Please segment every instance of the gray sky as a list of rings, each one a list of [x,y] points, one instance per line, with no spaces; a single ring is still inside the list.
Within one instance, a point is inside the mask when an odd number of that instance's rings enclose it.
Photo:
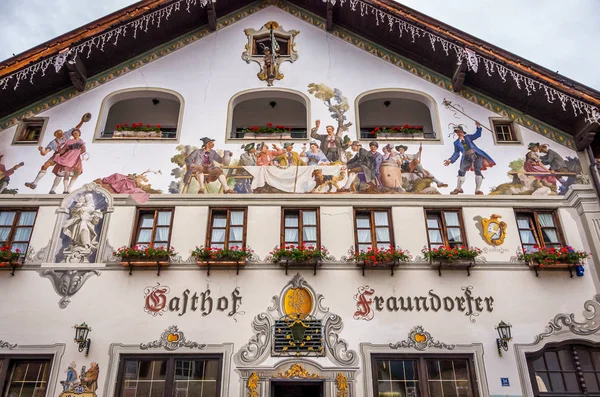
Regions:
[[[600,45],[597,41],[600,37],[600,0],[450,0],[404,0],[400,2],[479,38],[591,87],[600,90],[600,73],[595,72],[600,61]],[[131,0],[0,0],[0,13],[2,20],[0,27],[0,59],[5,59],[89,22],[136,2]]]

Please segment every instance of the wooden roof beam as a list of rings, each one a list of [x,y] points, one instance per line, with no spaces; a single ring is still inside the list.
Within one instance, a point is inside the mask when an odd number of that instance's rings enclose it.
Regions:
[[[208,24],[210,32],[211,31],[216,31],[217,27],[217,18],[216,13],[215,6],[213,1],[209,1],[206,6],[207,10]]]
[[[591,144],[595,137],[599,132],[600,128],[597,123],[593,123],[585,122],[587,123],[574,134],[575,145],[577,150],[581,151],[588,147]]]
[[[453,75],[452,80],[453,92],[459,92],[463,87],[467,72],[467,61],[462,59],[462,63],[456,65]]]
[[[65,63],[65,65],[69,75],[69,77],[74,87],[77,91],[81,92],[85,91],[86,82],[87,78],[87,71],[85,65],[80,56],[70,57]]]
[[[326,16],[326,30],[329,31],[333,30],[333,12],[334,6],[332,2],[331,1],[327,1]]]

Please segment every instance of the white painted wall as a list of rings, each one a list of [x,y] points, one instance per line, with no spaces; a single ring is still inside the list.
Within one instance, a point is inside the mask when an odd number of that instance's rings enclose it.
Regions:
[[[446,272],[441,276],[424,264],[412,265],[391,277],[388,271],[367,270],[365,278],[352,264],[333,263],[313,276],[312,270],[301,272],[313,288],[325,296],[324,305],[343,317],[344,327],[341,335],[357,353],[360,343],[388,344],[404,340],[413,326],[422,325],[439,341],[459,344],[482,343],[490,395],[521,395],[513,349],[500,358],[496,354],[494,325],[503,320],[512,322],[514,343],[530,343],[557,312],[581,314],[584,302],[596,293],[591,273],[570,279],[566,272],[544,272],[537,279],[527,267],[510,264],[519,245],[513,206],[560,208],[560,218],[568,243],[579,249],[591,249],[583,230],[581,215],[560,198],[510,200],[489,197],[481,205],[464,207],[463,214],[469,244],[486,248],[474,218],[498,213],[508,225],[505,252],[491,251],[484,253],[486,261],[468,277],[464,271]],[[284,63],[281,68],[286,77],[274,85],[306,93],[308,83],[322,83],[340,90],[349,99],[348,121],[356,120],[354,101],[364,92],[377,89],[399,88],[424,92],[434,100],[443,141],[424,145],[422,162],[429,171],[453,186],[458,164],[445,168],[441,162],[452,154],[452,140],[447,137],[446,125],[461,122],[473,133],[473,124],[441,106],[444,97],[463,107],[473,117],[482,121],[497,115],[337,39],[272,6],[199,41],[41,114],[49,118],[48,131],[73,127],[85,112],[92,112],[92,120],[81,128],[89,156],[77,186],[114,173],[139,173],[149,168],[163,172],[147,176],[154,188],[166,191],[171,179],[171,158],[176,152],[177,143],[147,142],[91,142],[103,99],[117,90],[156,87],[177,91],[185,101],[179,144],[197,145],[203,135],[216,139],[217,149],[228,149],[240,153],[238,141],[226,141],[230,98],[242,91],[266,87],[256,77],[258,65],[248,65],[240,59],[245,43],[244,28],[260,28],[266,21],[277,20],[284,28],[301,30],[296,42],[300,57],[295,64]],[[190,340],[211,344],[233,342],[236,352],[252,336],[250,324],[255,315],[265,310],[295,272],[286,275],[277,265],[263,264],[240,271],[212,272],[210,278],[193,264],[166,270],[157,278],[155,271],[135,271],[131,277],[124,270],[107,267],[100,276],[91,277],[65,310],[57,308],[59,298],[48,280],[39,276],[36,269],[18,271],[13,278],[5,271],[0,272],[0,339],[21,345],[66,343],[67,350],[60,364],[62,372],[73,359],[80,365],[96,361],[101,367],[99,395],[112,396],[113,390],[104,385],[110,343],[138,344],[156,340],[167,326],[176,324]],[[194,247],[205,243],[209,207],[248,206],[247,242],[262,259],[279,243],[281,211],[291,196],[262,196],[253,201],[243,195],[206,198],[191,196],[175,200],[167,196],[155,196],[145,207],[175,206],[172,244],[185,260]],[[392,208],[395,243],[418,257],[427,240],[423,208],[439,206],[440,196],[399,196],[381,198],[358,195],[336,201],[303,196],[295,204],[321,206],[321,241],[338,260],[354,244],[352,207],[384,206]],[[371,322],[354,320],[356,288],[369,285],[381,296],[422,296],[432,289],[439,295],[460,296],[462,286],[472,285],[475,294],[495,297],[494,312],[482,314],[472,322],[460,312],[377,312]],[[143,289],[159,282],[170,287],[173,294],[210,288],[214,296],[228,295],[238,286],[243,296],[242,314],[234,320],[219,312],[209,315],[168,313],[154,318],[143,312]],[[22,184],[33,179],[44,161],[33,146],[10,146],[16,127],[0,132],[0,150],[8,167],[23,160],[26,164],[11,177],[11,186],[21,193],[32,193]],[[496,160],[497,166],[485,171],[484,190],[507,181],[508,162],[526,155],[524,145],[499,146],[486,131],[476,143]],[[116,205],[106,237],[114,248],[130,243],[136,209],[133,202]],[[56,219],[56,203],[40,207],[31,244],[37,251],[51,239]],[[91,355],[86,359],[76,351],[71,325],[84,321],[93,326]],[[319,118],[323,125],[334,124],[324,103],[309,94],[311,122]],[[520,126],[523,142],[536,141],[547,143],[562,156],[576,156],[574,152]],[[36,195],[0,200],[5,205],[35,205]],[[238,372],[232,371],[229,396],[239,396],[242,392]],[[53,177],[48,174],[34,193],[44,194],[49,190]],[[356,396],[363,395],[365,372],[358,371]],[[500,387],[500,376],[511,378],[511,388]],[[464,190],[474,191],[474,178],[469,174]],[[348,133],[355,140],[359,135],[354,125]],[[409,144],[409,153],[417,152],[418,144]],[[452,205],[462,207],[461,197]],[[205,56],[217,48],[215,56]]]

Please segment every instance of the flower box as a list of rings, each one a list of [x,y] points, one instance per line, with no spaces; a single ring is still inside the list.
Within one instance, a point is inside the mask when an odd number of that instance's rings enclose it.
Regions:
[[[122,130],[120,131],[114,131],[112,137],[114,139],[162,139],[162,131],[140,131]]]
[[[430,262],[430,266],[438,269],[439,276],[443,275],[441,269],[444,268],[453,270],[460,269],[467,269],[467,275],[470,276],[470,270],[475,264],[475,258],[472,259],[458,259],[454,260],[440,259],[432,259]]]
[[[264,139],[262,138],[271,139],[283,140],[286,139],[291,139],[291,132],[273,133],[263,133],[245,132],[243,138],[244,139],[252,140],[257,139]]]
[[[239,270],[240,266],[246,265],[246,259],[240,259],[240,260],[229,258],[217,258],[204,260],[197,259],[197,264],[198,266],[207,268],[207,275],[210,276],[210,270],[212,266],[219,267],[231,267],[236,266],[236,275],[239,274]]]
[[[535,271],[536,277],[539,277],[539,270],[554,269],[554,270],[563,269],[569,270],[570,278],[573,278],[573,274],[572,269],[579,265],[578,264],[568,263],[561,263],[543,264],[532,262],[528,262],[528,266]]]
[[[393,132],[395,133],[387,132],[380,132],[375,134],[377,139],[398,141],[403,140],[420,140],[424,139],[424,132],[416,133],[403,133]]]
[[[526,263],[535,271],[536,277],[539,276],[538,269],[568,269],[571,279],[573,276],[572,269],[578,266],[583,266],[585,260],[590,254],[584,251],[575,251],[572,246],[567,246],[557,249],[553,247],[549,248],[535,245],[533,247],[535,251],[526,251],[525,249],[517,255],[517,259]],[[580,274],[578,269],[578,275],[584,275],[582,269]]]
[[[120,264],[122,266],[131,268],[129,273],[131,276],[133,267],[152,267],[157,266],[158,270],[157,275],[161,275],[160,274],[161,267],[168,267],[169,263],[170,256],[159,256],[155,257],[151,256],[130,256],[132,257],[122,256]]]
[[[3,260],[0,264],[0,268],[8,268],[12,269],[11,274],[11,276],[14,276],[14,273],[17,267],[21,267],[23,264],[23,257],[21,256],[15,259],[5,260]]]
[[[329,253],[327,249],[323,246],[317,247],[307,247],[304,245],[284,245],[277,247],[270,253],[270,261],[285,266],[286,275],[287,275],[289,266],[298,267],[313,267],[313,274],[316,274],[317,267],[322,265],[322,260],[328,257]]]
[[[394,274],[394,269],[402,262],[398,261],[389,261],[379,262],[361,261],[357,261],[356,266],[362,268],[362,275],[365,276],[365,269],[368,268],[390,269],[392,277]]]

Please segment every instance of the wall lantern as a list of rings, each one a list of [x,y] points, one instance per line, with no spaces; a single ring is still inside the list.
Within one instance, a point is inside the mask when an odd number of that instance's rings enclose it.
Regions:
[[[502,321],[494,328],[498,331],[499,338],[496,339],[499,356],[503,357],[502,356],[502,348],[504,351],[508,351],[508,342],[512,340],[511,331],[512,325],[508,324]]]
[[[83,352],[85,349],[85,355],[87,358],[90,349],[91,341],[88,337],[88,333],[92,330],[84,321],[81,325],[75,325],[74,327],[76,331],[74,341],[79,344],[79,352]]]
[[[275,108],[277,104],[277,102],[275,101],[270,101],[269,104],[272,108]]]

